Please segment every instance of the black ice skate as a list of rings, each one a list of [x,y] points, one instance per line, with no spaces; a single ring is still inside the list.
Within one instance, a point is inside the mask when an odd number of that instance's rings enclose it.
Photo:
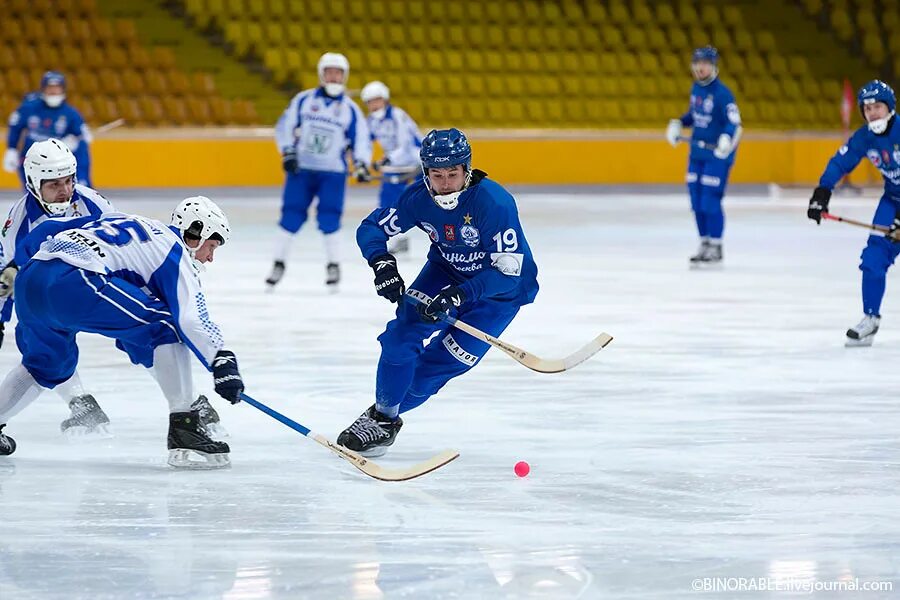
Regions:
[[[16,443],[13,438],[3,433],[3,429],[7,425],[3,424],[0,427],[0,456],[8,456],[15,452],[16,448]]]
[[[77,438],[86,436],[107,437],[111,436],[108,426],[110,422],[105,413],[91,394],[86,394],[72,398],[68,404],[71,411],[71,416],[60,424],[60,431],[69,438]]]
[[[191,404],[191,410],[199,413],[201,425],[205,428],[207,432],[211,437],[219,439],[230,436],[227,431],[221,424],[219,415],[205,395],[199,395],[197,399]]]
[[[331,291],[336,291],[340,280],[340,267],[338,263],[328,263],[326,267],[326,284]]]
[[[377,411],[374,404],[368,409],[352,424],[339,435],[336,443],[367,457],[378,457],[386,453],[389,446],[393,444],[397,435],[403,424],[402,419],[393,420]]]
[[[285,262],[276,260],[273,265],[272,271],[266,281],[269,286],[274,286],[280,282],[284,274],[285,270]]]
[[[723,260],[723,252],[721,243],[707,243],[706,246],[699,255],[698,260],[694,261],[694,257],[691,258],[691,268],[705,269],[721,267]]]
[[[704,256],[707,251],[709,244],[708,240],[703,239],[701,243],[696,254],[690,257],[689,262],[692,267],[696,266],[696,264],[702,261]]]
[[[176,468],[199,469],[216,469],[230,466],[229,447],[227,443],[210,439],[201,423],[199,411],[171,413],[168,437],[168,447],[169,451],[168,464]]]
[[[872,315],[865,315],[863,319],[855,326],[847,330],[846,334],[847,338],[845,344],[846,347],[867,347],[872,345],[874,340],[874,335],[878,332],[880,324],[880,317]]]

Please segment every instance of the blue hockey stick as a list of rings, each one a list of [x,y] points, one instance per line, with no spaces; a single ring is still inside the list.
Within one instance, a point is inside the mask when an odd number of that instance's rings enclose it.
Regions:
[[[460,456],[456,450],[446,450],[428,460],[405,469],[391,469],[382,467],[353,451],[338,445],[323,436],[312,431],[308,428],[247,395],[243,392],[240,397],[243,401],[287,426],[327,448],[370,477],[384,481],[402,481],[411,479],[424,475],[441,467]]]

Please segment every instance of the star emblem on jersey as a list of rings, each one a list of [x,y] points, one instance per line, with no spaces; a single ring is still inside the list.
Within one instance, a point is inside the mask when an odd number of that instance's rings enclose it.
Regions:
[[[464,224],[469,225],[472,223],[472,217],[471,215],[467,213],[463,218],[464,220]]]

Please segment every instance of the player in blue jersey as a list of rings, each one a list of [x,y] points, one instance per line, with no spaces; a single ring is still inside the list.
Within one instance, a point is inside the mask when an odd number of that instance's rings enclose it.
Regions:
[[[224,349],[224,340],[218,327],[211,319],[198,274],[203,263],[211,262],[218,247],[228,241],[231,233],[226,215],[207,197],[192,197],[181,202],[173,212],[170,226],[152,219],[119,213],[71,220],[48,220],[34,230],[17,251],[16,262],[23,265],[14,283],[18,302],[16,340],[23,359],[0,384],[0,433],[7,442],[0,441],[0,454],[11,454],[15,446],[1,429],[46,388],[52,388],[70,379],[78,361],[77,332],[91,332],[115,339],[117,347],[126,352],[133,363],[150,368],[170,406],[168,445],[170,466],[189,468],[215,468],[229,465],[229,445],[210,439],[196,410],[190,409],[194,398],[190,359],[191,351],[212,374],[216,392],[234,404],[240,401],[243,385],[234,353]]]
[[[403,423],[399,415],[422,404],[452,379],[470,370],[490,348],[486,343],[448,325],[439,315],[446,312],[494,336],[499,336],[515,317],[521,306],[531,303],[538,292],[537,269],[521,226],[514,197],[482,171],[471,168],[472,151],[464,134],[456,129],[430,131],[423,141],[420,153],[424,177],[404,191],[396,205],[375,210],[359,226],[356,238],[363,255],[374,271],[376,293],[390,301],[399,303],[395,317],[378,338],[382,348],[377,370],[375,403],[338,436],[338,444],[372,457],[383,454],[394,441]],[[385,250],[388,239],[415,227],[427,232],[431,243],[426,264],[407,291],[394,257]],[[436,333],[425,348],[422,342]]]
[[[25,174],[21,167],[24,157],[33,143],[53,138],[61,139],[79,157],[76,177],[77,183],[91,187],[88,144],[92,141],[91,133],[79,112],[66,102],[66,80],[63,74],[53,71],[48,71],[42,76],[40,93],[27,95],[20,106],[10,115],[6,149],[3,160],[3,169],[10,173],[17,172],[22,183],[23,191],[26,187]]]
[[[362,88],[360,96],[369,111],[367,121],[373,141],[377,141],[383,149],[384,157],[373,164],[373,169],[383,173],[379,196],[379,208],[394,206],[405,188],[422,171],[418,156],[422,137],[415,122],[404,110],[390,102],[390,90],[382,81],[371,81]],[[404,233],[389,240],[388,250],[392,253],[407,252],[409,248],[408,238]]]
[[[892,88],[882,81],[873,80],[862,87],[858,94],[858,105],[866,124],[855,131],[829,162],[810,200],[807,215],[819,225],[823,213],[827,213],[830,197],[834,186],[857,166],[863,158],[868,158],[881,173],[884,181],[884,190],[873,217],[873,224],[890,227],[889,235],[871,234],[861,255],[863,319],[846,332],[846,346],[871,346],[880,325],[882,300],[885,292],[887,271],[900,253],[900,205],[900,127],[896,123],[896,97]]]
[[[695,80],[691,90],[689,110],[678,119],[670,119],[665,138],[675,147],[681,139],[682,127],[691,127],[690,150],[686,180],[700,241],[699,251],[689,259],[692,267],[719,266],[723,260],[722,241],[724,226],[724,214],[722,204],[729,174],[735,159],[735,150],[742,134],[741,117],[732,91],[718,79],[718,51],[711,46],[695,49],[692,56],[692,69]]]
[[[347,173],[346,155],[349,148],[353,162],[353,176],[363,182],[370,178],[369,167],[372,157],[372,147],[368,128],[361,110],[344,92],[350,66],[345,56],[337,53],[325,53],[318,62],[319,87],[301,92],[294,97],[276,124],[276,141],[282,155],[282,164],[286,174],[273,268],[265,283],[274,286],[282,279],[292,239],[306,221],[309,208],[314,198],[318,198],[317,213],[318,226],[323,235],[326,257],[326,285],[334,291],[340,279],[339,229],[343,211]]]

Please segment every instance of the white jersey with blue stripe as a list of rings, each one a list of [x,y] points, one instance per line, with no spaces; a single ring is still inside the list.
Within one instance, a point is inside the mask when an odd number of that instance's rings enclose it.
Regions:
[[[369,130],[361,109],[345,94],[335,98],[326,95],[321,87],[304,91],[297,94],[277,122],[275,129],[276,142],[281,152],[291,148],[295,149],[300,169],[329,172],[347,172],[347,165],[345,160],[346,150],[350,150],[354,160],[370,165],[372,158],[372,148]]]
[[[379,142],[391,167],[416,167],[420,165],[419,153],[421,146],[422,136],[415,121],[402,109],[389,103],[383,115],[379,118],[369,114],[367,121],[373,140]]]
[[[217,352],[223,348],[224,342],[220,329],[210,318],[197,267],[179,234],[172,228],[157,220],[135,215],[113,213],[94,220],[88,220],[76,228],[64,230],[42,241],[32,260],[60,260],[80,269],[119,277],[147,290],[167,305],[182,341],[188,345],[201,361],[209,368]],[[32,238],[27,244],[36,243]]]

